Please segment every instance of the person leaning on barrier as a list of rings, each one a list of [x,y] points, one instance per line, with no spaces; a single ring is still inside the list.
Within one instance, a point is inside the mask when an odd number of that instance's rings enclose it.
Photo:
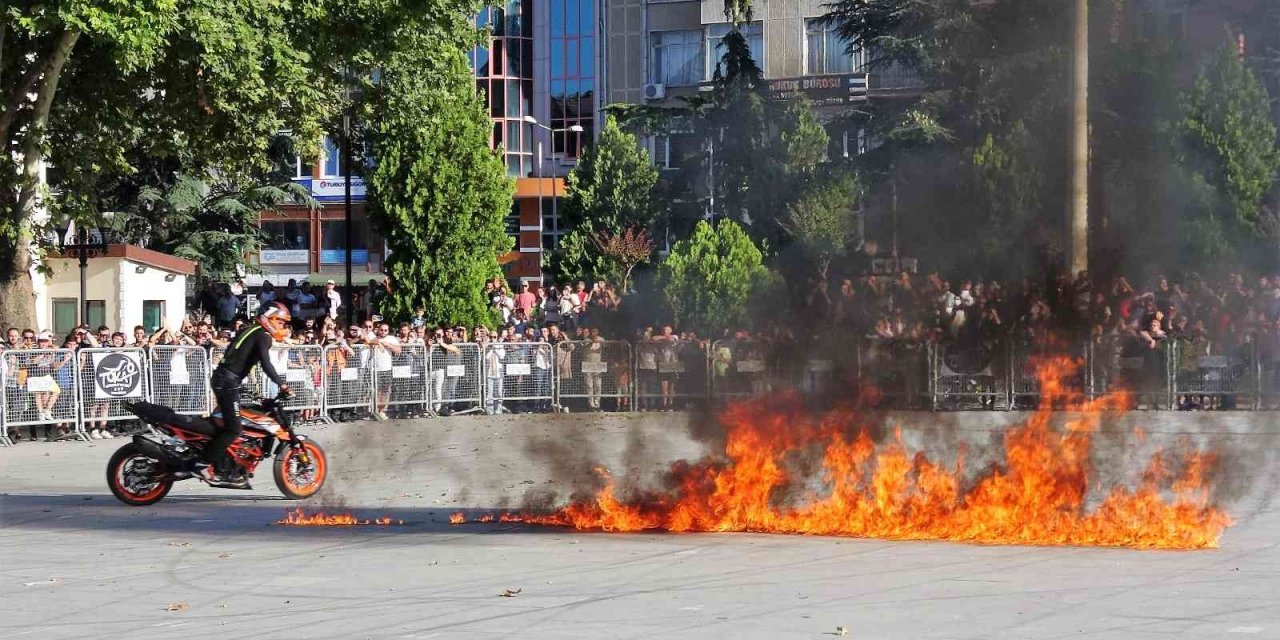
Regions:
[[[285,395],[292,395],[292,390],[276,370],[270,359],[270,352],[274,340],[282,340],[288,336],[291,315],[285,304],[274,302],[262,307],[257,321],[235,336],[210,380],[217,406],[222,416],[222,424],[205,451],[205,458],[194,470],[208,482],[216,482],[223,485],[248,486],[247,479],[241,474],[227,451],[227,447],[239,437],[242,428],[239,411],[239,400],[242,390],[242,382],[257,366]]]

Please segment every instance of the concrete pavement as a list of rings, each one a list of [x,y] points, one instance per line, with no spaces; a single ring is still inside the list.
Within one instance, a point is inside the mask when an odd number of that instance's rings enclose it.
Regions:
[[[334,472],[328,490],[305,506],[402,519],[403,527],[289,528],[272,524],[296,504],[280,499],[268,475],[255,479],[256,492],[234,492],[181,483],[161,504],[133,509],[117,503],[104,485],[104,464],[122,440],[83,443],[23,443],[0,454],[0,638],[594,638],[825,638],[844,626],[852,639],[1280,638],[1280,516],[1270,504],[1271,469],[1237,469],[1230,511],[1237,521],[1216,551],[1160,552],[1081,548],[1036,548],[739,534],[605,534],[498,524],[448,525],[448,514],[461,509],[471,515],[570,493],[595,461],[634,478],[657,476],[671,460],[705,452],[689,434],[699,432],[681,413],[629,417],[517,416],[319,427],[309,432],[329,450]],[[1219,421],[1206,430],[1236,450],[1280,451],[1276,436],[1262,415],[1239,424]],[[1007,414],[974,414],[948,429],[996,431]],[[1181,435],[1208,418],[1142,414]],[[1260,464],[1271,455],[1235,463]]]

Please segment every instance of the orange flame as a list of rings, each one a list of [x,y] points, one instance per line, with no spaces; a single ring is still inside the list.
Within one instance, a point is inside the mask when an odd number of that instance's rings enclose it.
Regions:
[[[287,512],[285,517],[277,521],[277,525],[298,526],[352,526],[375,525],[381,526],[398,525],[405,525],[404,521],[399,519],[395,520],[388,516],[367,520],[360,520],[350,513],[336,514],[330,514],[323,512],[318,512],[310,514],[305,513],[300,507]]]
[[[1206,479],[1215,461],[1213,454],[1189,451],[1176,461],[1162,451],[1153,456],[1136,487],[1117,486],[1099,494],[1089,509],[1091,440],[1106,412],[1125,410],[1131,400],[1124,392],[1088,401],[1066,383],[1077,364],[1062,356],[1037,362],[1042,400],[1037,411],[1026,421],[1007,430],[1004,439],[1005,467],[990,467],[973,480],[966,481],[963,450],[952,468],[937,464],[922,453],[909,452],[898,431],[888,442],[876,445],[862,416],[848,408],[817,416],[807,413],[797,397],[787,395],[732,404],[723,415],[727,436],[723,458],[673,464],[669,474],[675,488],[666,493],[621,500],[606,469],[596,469],[606,483],[591,500],[574,502],[551,514],[503,514],[499,520],[607,531],[744,531],[907,539],[951,540],[987,544],[1080,545],[1178,549],[1215,548],[1231,518],[1210,502]],[[822,453],[823,491],[808,490],[798,499],[782,500],[783,489],[796,496],[796,479],[786,465],[786,458],[817,446]],[[1063,429],[1050,428],[1055,407],[1070,409]],[[465,521],[460,512],[450,522]]]

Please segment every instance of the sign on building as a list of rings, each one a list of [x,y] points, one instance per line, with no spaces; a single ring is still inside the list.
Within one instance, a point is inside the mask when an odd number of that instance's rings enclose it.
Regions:
[[[774,100],[784,100],[796,95],[805,95],[814,106],[837,106],[861,102],[867,100],[868,84],[868,73],[852,73],[850,74],[835,74],[773,79],[767,81],[764,92],[767,99]]]

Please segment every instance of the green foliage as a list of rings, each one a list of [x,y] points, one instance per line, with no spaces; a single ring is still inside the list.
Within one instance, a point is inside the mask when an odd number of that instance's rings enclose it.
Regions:
[[[491,122],[476,91],[465,52],[479,35],[469,18],[476,9],[425,16],[396,25],[391,34],[401,49],[388,57],[381,69],[381,84],[370,93],[369,104],[375,124],[369,135],[377,160],[369,175],[369,217],[382,232],[390,250],[385,269],[392,282],[391,294],[383,302],[383,314],[407,319],[418,305],[425,306],[429,323],[486,324],[493,319],[482,292],[485,281],[501,273],[496,258],[511,248],[511,239],[505,234],[505,217],[511,207],[513,187],[499,154],[489,148]]]
[[[855,226],[856,207],[860,189],[855,178],[847,174],[839,174],[814,185],[788,207],[786,228],[807,259],[812,263],[819,275],[826,278],[830,264],[843,255]]]
[[[195,261],[198,266],[197,277],[203,281],[229,281],[236,276],[238,267],[243,267],[245,255],[260,249],[263,238],[258,222],[260,216],[268,217],[284,203],[302,204],[314,207],[315,203],[308,190],[301,185],[288,181],[277,183],[256,183],[241,187],[225,182],[207,181],[183,175],[171,184],[161,187],[146,185],[140,188],[135,203],[120,214],[113,215],[109,222],[123,237],[123,241]]]
[[[432,32],[475,13],[479,4],[460,0],[431,3],[394,3],[383,0],[314,0],[300,4],[265,0],[112,2],[16,0],[5,5],[0,18],[0,244],[23,245],[36,199],[36,159],[49,165],[49,188],[42,203],[55,219],[95,220],[114,200],[101,194],[102,183],[127,179],[153,161],[170,162],[192,177],[214,170],[233,184],[247,184],[266,168],[266,146],[284,128],[311,146],[334,124],[348,80],[344,68],[369,69],[406,45],[398,36],[401,24],[414,24]],[[0,265],[0,289],[8,300],[31,295],[26,270],[19,262]],[[16,157],[31,158],[28,168],[18,167]],[[0,299],[0,324],[10,305]],[[449,46],[462,49],[471,45],[454,39]],[[369,89],[369,73],[359,80]]]
[[[1230,209],[1228,213],[1233,221],[1254,232],[1259,230],[1263,199],[1274,183],[1276,171],[1280,168],[1280,154],[1276,147],[1276,128],[1271,118],[1270,99],[1262,85],[1236,52],[1234,45],[1228,42],[1210,59],[1186,98],[1186,115],[1183,121],[1190,165],[1211,185],[1224,194]]]
[[[681,328],[693,328],[706,335],[719,335],[726,330],[750,326],[749,308],[754,293],[772,288],[777,277],[763,264],[763,254],[738,224],[723,218],[713,227],[705,221],[698,224],[691,237],[676,244],[670,255],[659,267],[659,286],[674,313],[675,320]]]
[[[653,190],[658,181],[658,171],[634,135],[622,130],[613,116],[608,116],[597,142],[584,153],[566,179],[566,191],[560,210],[571,231],[562,238],[554,259],[554,269],[557,281],[604,278],[615,271],[595,248],[591,239],[598,233],[621,234],[627,229],[647,229],[652,224],[655,213]]]

